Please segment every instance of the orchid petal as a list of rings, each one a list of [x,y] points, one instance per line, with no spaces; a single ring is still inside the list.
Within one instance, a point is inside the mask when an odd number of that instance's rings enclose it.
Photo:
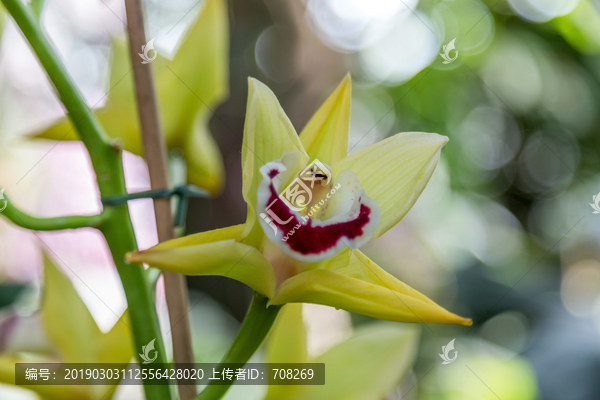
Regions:
[[[48,258],[44,258],[44,296],[41,311],[41,318],[46,335],[58,351],[63,362],[74,363],[127,363],[133,358],[134,354],[130,337],[130,329],[126,312],[108,333],[101,332],[87,308],[70,282],[52,263]],[[112,386],[92,386],[87,391],[90,399],[95,399],[105,396],[110,399],[116,387]]]
[[[306,328],[303,322],[302,309],[302,304],[286,304],[279,313],[279,314],[268,339],[266,347],[266,358],[269,363],[301,363],[308,362],[307,340],[306,335],[307,335]]]
[[[235,241],[235,237],[242,231],[243,225],[206,232],[164,242],[148,250],[131,253],[127,255],[127,260],[134,263],[146,263],[153,267],[166,271],[187,275],[219,275],[234,279],[246,284],[259,293],[270,298],[273,296],[275,285],[275,277],[273,269],[270,264],[256,248]]]
[[[52,343],[64,362],[77,363],[128,363],[134,355],[130,338],[130,331],[127,325],[127,313],[122,317],[108,333],[102,333],[71,283],[52,263],[49,259],[44,258],[44,296],[40,314],[47,337]],[[87,400],[110,399],[116,389],[115,385],[83,386],[22,385],[22,387],[38,393],[43,399],[68,400]],[[0,382],[15,385],[15,363],[32,362],[32,359],[22,359],[10,356],[0,356]],[[49,361],[45,358],[39,358],[38,362]]]
[[[187,161],[187,181],[207,190],[213,195],[222,192],[225,184],[225,173],[223,159],[217,144],[213,139],[207,126],[209,118],[208,109],[205,108],[199,112],[193,127],[189,131],[182,146],[184,157]]]
[[[286,304],[279,313],[266,343],[266,362],[273,363],[305,363],[309,362],[307,346],[307,333],[302,314],[302,304]],[[295,398],[293,394],[299,394],[302,390],[302,386],[292,385],[269,385],[267,395],[264,400],[271,400],[290,399]]]
[[[372,238],[379,237],[402,219],[414,204],[427,184],[439,160],[441,148],[449,141],[447,137],[432,133],[416,133],[401,133],[371,145],[366,148],[351,155],[340,162],[332,166],[334,176],[344,169],[350,169],[358,176],[361,186],[369,197],[377,203],[381,211],[381,220]]]
[[[100,331],[93,318],[70,282],[52,263],[49,259],[44,258],[44,280],[45,288],[41,316],[44,327],[49,339],[57,348],[64,362],[92,363],[105,362],[129,362],[134,354],[129,338],[130,334],[126,314],[119,320],[109,332],[105,334]]]
[[[357,273],[356,277],[360,279],[368,280],[381,286],[389,288],[397,292],[404,293],[412,297],[437,307],[437,304],[426,296],[399,280],[375,263],[367,256],[359,250],[354,251],[350,252],[350,257],[348,265],[349,270],[354,269]]]
[[[302,302],[326,305],[381,319],[403,322],[440,323],[470,325],[471,320],[456,315],[444,309],[420,293],[394,278],[361,253],[355,250],[350,253],[349,264],[341,266],[337,263],[323,265],[334,267],[330,269],[312,269],[301,273],[283,282],[277,290],[271,304],[282,304],[292,302]],[[370,274],[364,273],[365,269],[370,270]],[[341,259],[346,255],[340,254]]]
[[[162,130],[169,148],[182,147],[188,165],[188,182],[207,189],[214,196],[221,191],[224,179],[224,174],[220,152],[206,125],[209,115],[228,92],[228,14],[226,0],[207,0],[200,13],[186,34],[172,61],[160,55],[152,62],[156,72],[156,92]],[[112,138],[118,139],[120,146],[125,150],[138,155],[142,154],[139,123],[129,51],[125,40],[115,39],[112,44],[113,57],[111,65],[109,89],[106,104],[103,108],[94,111],[107,134]],[[63,118],[42,132],[35,134],[36,138],[59,140],[79,140],[77,133],[69,119]]]
[[[165,66],[160,69],[156,68],[157,74],[157,91],[164,130],[170,132],[188,132],[192,127],[193,119],[201,108],[212,114],[215,108],[227,95],[229,91],[228,83],[229,71],[229,40],[228,9],[227,0],[207,0],[196,20],[185,34],[183,40],[171,62],[167,62]]]
[[[417,356],[419,337],[419,329],[413,326],[403,326],[386,322],[376,322],[358,328],[348,340],[340,343],[316,358],[314,362],[325,363],[325,385],[317,385],[303,386],[302,396],[291,398],[295,399],[328,400],[379,400],[385,398],[393,389],[408,374]]]
[[[121,39],[112,39],[112,61],[110,66],[109,89],[105,106],[94,111],[108,136],[119,140],[119,144],[125,150],[140,155],[142,151],[139,133],[139,125],[134,94],[133,77],[129,75],[131,68],[131,63],[126,41]],[[34,138],[65,141],[70,140],[79,140],[79,136],[70,119],[63,117],[53,125],[38,133],[34,134]],[[157,55],[155,62],[165,63],[164,57]]]
[[[300,162],[296,168],[298,171],[308,163],[308,157],[292,125],[272,91],[264,84],[253,78],[249,78],[249,90],[242,148],[242,163],[243,179],[242,194],[248,206],[246,225],[242,238],[249,236],[253,229],[261,229],[255,225],[256,217],[256,199],[258,187],[262,177],[258,170],[268,162],[278,159],[286,152],[295,151],[300,154]]]
[[[174,249],[194,245],[203,244],[226,240],[236,239],[244,229],[244,224],[242,224],[232,226],[188,235],[163,242],[149,249],[150,250],[161,250]]]
[[[287,304],[280,313],[267,341],[267,361],[271,363],[297,363],[306,362],[325,363],[325,385],[270,385],[265,400],[285,399],[290,400],[310,399],[315,400],[378,400],[383,398],[406,376],[414,362],[418,348],[419,331],[417,327],[384,322],[376,322],[360,326],[350,337],[313,359],[307,357],[306,328],[303,322],[301,304]]]
[[[322,162],[332,165],[342,160],[347,154],[351,101],[351,79],[348,73],[337,88],[330,95],[311,118],[302,131],[300,135],[300,139],[311,159],[317,159]]]

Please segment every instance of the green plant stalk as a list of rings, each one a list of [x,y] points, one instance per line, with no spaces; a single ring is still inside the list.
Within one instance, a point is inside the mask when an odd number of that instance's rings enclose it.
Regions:
[[[110,209],[105,210],[100,214],[88,216],[68,216],[44,218],[36,217],[30,215],[16,208],[5,196],[7,204],[6,208],[1,214],[16,225],[26,229],[40,231],[47,231],[84,228],[84,227],[97,228],[101,226],[102,222],[108,219],[110,214]]]
[[[255,292],[249,310],[233,343],[227,353],[216,368],[218,370],[222,369],[226,363],[246,363],[263,342],[270,330],[282,305],[267,307],[268,301],[266,297],[260,295]],[[217,400],[222,398],[229,389],[231,385],[216,385],[210,384],[215,381],[210,381],[203,391],[197,396],[195,400]]]
[[[90,155],[102,198],[126,194],[126,190],[122,164],[122,149],[110,142],[98,120],[87,105],[46,37],[29,7],[20,0],[1,0],[19,27],[31,46],[49,77]],[[150,287],[148,283],[142,266],[127,265],[123,259],[127,252],[138,249],[127,205],[123,205],[111,207],[109,215],[100,226],[100,230],[104,234],[125,291],[134,339],[135,348],[140,349],[154,339],[157,352],[156,363],[167,363],[166,355]],[[147,400],[156,400],[171,399],[170,389],[167,385],[156,386],[144,385]]]

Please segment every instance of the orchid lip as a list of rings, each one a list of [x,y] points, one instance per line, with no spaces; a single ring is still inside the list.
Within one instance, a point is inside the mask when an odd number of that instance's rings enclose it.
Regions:
[[[267,163],[259,170],[264,175],[257,194],[258,200],[259,220],[266,236],[285,252],[292,257],[302,261],[319,261],[334,255],[345,246],[355,249],[361,246],[369,240],[379,222],[379,209],[376,203],[366,195],[359,185],[356,176],[349,169],[337,175],[344,178],[332,183],[329,175],[326,183],[314,185],[314,181],[308,183],[302,177],[309,167],[304,169],[280,195],[273,181],[288,168],[282,159]],[[291,205],[286,193],[302,200],[299,206]],[[312,174],[321,178],[326,178],[318,174]],[[310,190],[315,190],[318,194],[311,193]],[[334,213],[330,208],[337,209]]]

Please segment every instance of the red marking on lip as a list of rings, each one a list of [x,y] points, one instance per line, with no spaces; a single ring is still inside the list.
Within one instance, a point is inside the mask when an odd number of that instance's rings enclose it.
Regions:
[[[304,255],[319,254],[328,250],[336,246],[339,241],[344,237],[352,240],[364,234],[363,229],[370,221],[371,208],[361,203],[359,215],[353,220],[322,226],[313,226],[310,218],[306,224],[302,224],[302,222],[280,198],[271,181],[269,185],[269,189],[271,194],[266,204],[274,203],[270,208],[282,221],[286,221],[291,218],[289,222],[285,224],[280,224],[275,220],[272,221],[278,228],[282,230],[284,237],[293,230],[298,224],[302,225],[284,242],[294,251]],[[280,172],[278,171],[269,171],[269,177],[272,179]]]

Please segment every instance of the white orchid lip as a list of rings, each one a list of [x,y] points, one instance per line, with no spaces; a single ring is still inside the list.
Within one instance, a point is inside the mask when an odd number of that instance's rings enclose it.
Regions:
[[[360,187],[357,176],[349,170],[340,171],[333,183],[319,188],[320,197],[309,204],[301,211],[291,208],[288,202],[281,199],[274,181],[286,182],[292,170],[294,158],[284,155],[281,159],[269,162],[260,169],[263,178],[257,190],[257,209],[260,223],[266,236],[286,253],[299,260],[313,262],[322,260],[336,254],[345,246],[355,249],[366,243],[370,238],[378,225],[380,217],[379,207]]]

